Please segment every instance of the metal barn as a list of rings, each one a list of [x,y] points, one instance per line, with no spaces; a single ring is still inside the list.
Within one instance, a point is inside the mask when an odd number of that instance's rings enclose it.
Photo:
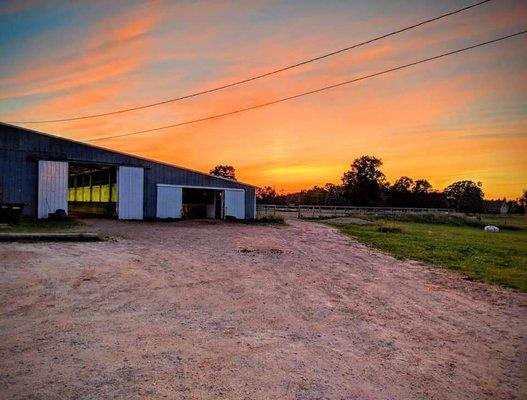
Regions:
[[[49,214],[61,208],[70,214],[103,216],[123,219],[218,218],[254,219],[256,214],[256,195],[254,186],[180,167],[122,153],[6,124],[0,122],[0,203],[20,203],[24,205],[23,216],[30,217],[47,218]]]

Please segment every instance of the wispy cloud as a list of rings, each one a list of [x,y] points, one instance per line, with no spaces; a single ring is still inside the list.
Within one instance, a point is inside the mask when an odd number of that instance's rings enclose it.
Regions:
[[[287,190],[338,180],[353,158],[366,153],[384,157],[387,176],[392,180],[401,175],[430,178],[437,188],[461,176],[484,181],[488,196],[500,193],[509,196],[527,181],[527,164],[519,154],[527,148],[525,111],[527,84],[526,38],[519,39],[328,92],[236,116],[130,138],[105,141],[97,144],[203,170],[219,162],[235,164],[242,179],[258,184],[271,184]],[[363,2],[304,2],[300,4],[247,2],[181,2],[93,3],[87,18],[77,18],[80,24],[66,24],[67,11],[52,13],[38,4],[24,3],[18,8],[0,8],[0,13],[20,13],[20,19],[30,11],[40,10],[45,23],[38,38],[18,31],[31,52],[22,56],[14,51],[18,43],[9,43],[10,54],[0,60],[3,74],[0,78],[0,115],[3,120],[31,119],[89,114],[127,107],[214,87],[333,50],[446,11],[448,5],[441,2],[424,2],[414,7],[398,2],[387,2],[382,9]],[[453,18],[270,78],[202,97],[139,112],[52,125],[31,126],[73,138],[82,139],[143,129],[229,111],[366,74],[511,32],[524,26],[527,15],[527,3],[517,0],[490,3]]]

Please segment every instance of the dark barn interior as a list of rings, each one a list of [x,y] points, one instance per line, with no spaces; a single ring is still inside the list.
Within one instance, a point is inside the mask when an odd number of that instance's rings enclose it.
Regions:
[[[189,188],[183,188],[182,195],[183,210],[182,217],[184,219],[222,219],[222,200],[223,192],[220,190],[207,189]]]
[[[70,163],[69,166],[68,189],[68,208],[70,214],[81,216],[117,217],[117,168],[114,166],[109,166],[92,164]]]

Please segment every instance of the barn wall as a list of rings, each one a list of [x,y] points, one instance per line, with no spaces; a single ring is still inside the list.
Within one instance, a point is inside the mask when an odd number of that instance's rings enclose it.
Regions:
[[[144,208],[145,218],[154,218],[156,214],[157,183],[166,184],[197,186],[237,188],[245,189],[246,218],[254,218],[255,187],[172,166],[123,154],[63,139],[53,137],[16,127],[0,124],[0,202],[16,202],[25,203],[24,216],[37,216],[38,159],[77,162],[86,162],[141,167],[145,168],[144,183]]]

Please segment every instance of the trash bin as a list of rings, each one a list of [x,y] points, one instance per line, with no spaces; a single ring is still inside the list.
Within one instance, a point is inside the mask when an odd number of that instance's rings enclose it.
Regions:
[[[0,203],[0,223],[18,224],[21,218],[24,205],[23,203]]]

